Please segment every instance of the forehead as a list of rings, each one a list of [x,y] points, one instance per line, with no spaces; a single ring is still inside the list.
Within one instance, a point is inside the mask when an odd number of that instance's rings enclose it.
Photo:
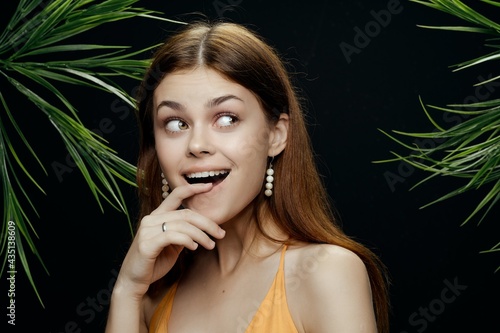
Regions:
[[[177,71],[167,74],[160,82],[154,92],[154,97],[156,102],[159,98],[186,98],[190,100],[194,100],[204,98],[212,98],[229,93],[248,98],[252,93],[247,89],[239,84],[228,79],[213,69],[202,67],[198,67],[194,69]]]

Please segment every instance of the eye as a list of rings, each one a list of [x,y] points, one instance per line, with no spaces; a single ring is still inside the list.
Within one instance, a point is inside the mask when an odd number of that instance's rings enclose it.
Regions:
[[[223,115],[219,115],[216,121],[217,128],[218,127],[229,127],[235,125],[239,120],[236,116],[229,114],[221,114]]]
[[[167,131],[172,132],[178,132],[189,129],[188,128],[188,124],[183,121],[179,119],[171,119],[165,122],[165,127]]]

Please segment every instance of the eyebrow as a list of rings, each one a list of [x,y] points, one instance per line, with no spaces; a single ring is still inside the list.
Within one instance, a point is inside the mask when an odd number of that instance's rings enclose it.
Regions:
[[[206,104],[206,106],[209,108],[216,106],[217,106],[228,100],[233,99],[240,100],[238,101],[244,102],[242,99],[234,95],[230,94],[226,95],[225,95],[209,100]]]
[[[242,99],[234,95],[230,94],[226,95],[214,98],[208,101],[205,105],[207,108],[211,108],[219,105],[229,100],[234,99],[244,102]],[[165,106],[175,110],[178,111],[185,111],[186,107],[181,104],[177,102],[169,100],[163,100],[165,101],[161,101],[157,107],[157,113],[160,108]]]
[[[159,109],[165,106],[178,111],[184,111],[185,109],[185,107],[181,104],[177,102],[168,100],[164,100],[160,102],[156,109],[157,113]]]

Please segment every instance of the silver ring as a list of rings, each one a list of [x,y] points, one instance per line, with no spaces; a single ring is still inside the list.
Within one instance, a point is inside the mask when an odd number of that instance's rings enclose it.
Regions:
[[[162,227],[162,232],[165,232],[166,230],[166,222],[163,222]]]

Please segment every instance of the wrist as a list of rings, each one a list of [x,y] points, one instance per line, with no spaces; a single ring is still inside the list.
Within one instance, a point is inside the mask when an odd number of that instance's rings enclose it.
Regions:
[[[139,286],[133,283],[124,281],[122,279],[118,278],[113,288],[112,295],[112,299],[118,298],[123,300],[126,299],[133,300],[141,302],[144,296],[147,291],[147,287]]]

